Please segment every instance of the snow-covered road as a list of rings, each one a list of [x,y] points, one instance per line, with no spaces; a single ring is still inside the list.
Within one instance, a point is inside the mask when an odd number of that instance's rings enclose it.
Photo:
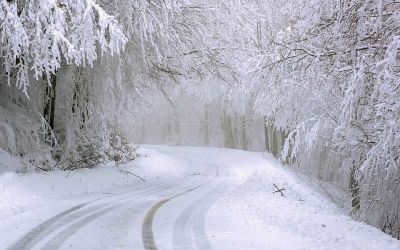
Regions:
[[[224,149],[147,146],[140,149],[142,157],[126,166],[106,166],[89,170],[80,170],[69,173],[59,172],[40,174],[19,175],[8,173],[0,175],[0,249],[210,249],[400,249],[400,242],[365,224],[353,221],[341,211],[311,183],[281,165],[269,156],[263,154]],[[275,185],[283,191],[276,193]],[[132,174],[142,176],[144,182]]]

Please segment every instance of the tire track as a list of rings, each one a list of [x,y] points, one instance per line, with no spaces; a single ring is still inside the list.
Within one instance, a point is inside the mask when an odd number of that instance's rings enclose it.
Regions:
[[[44,231],[50,226],[66,216],[89,204],[90,202],[86,203],[82,203],[76,206],[62,212],[56,215],[42,223],[38,226],[34,228],[30,231],[13,245],[13,246],[9,247],[8,250],[17,250],[31,248],[31,247],[29,243],[33,241],[36,237]]]
[[[174,182],[168,182],[166,183],[161,183],[155,186],[149,185],[141,189],[132,191],[128,191],[121,194],[112,194],[102,198],[92,200],[88,202],[82,203],[77,205],[58,214],[43,222],[31,230],[10,247],[9,246],[8,250],[17,250],[30,249],[47,236],[52,232],[72,221],[78,219],[105,207],[109,204],[115,200],[111,200],[104,204],[101,204],[93,207],[89,207],[88,206],[96,202],[103,201],[118,196],[117,199],[122,200],[125,196],[136,195],[140,195],[144,192],[150,191],[153,192],[157,192],[164,189],[169,187],[170,184],[175,185],[181,184]],[[82,211],[78,211],[85,207],[89,208]]]
[[[153,230],[152,229],[154,217],[158,210],[166,203],[176,198],[184,195],[205,186],[215,180],[219,175],[219,170],[218,166],[215,165],[216,169],[216,173],[214,177],[206,182],[189,189],[185,191],[172,196],[160,201],[151,208],[147,213],[144,219],[142,226],[142,241],[145,249],[148,250],[156,250],[158,249],[155,242]]]
[[[182,212],[179,216],[174,225],[173,232],[173,244],[175,250],[180,250],[191,249],[194,243],[197,247],[197,248],[201,250],[207,250],[212,249],[211,245],[205,232],[205,219],[209,209],[211,206],[219,197],[220,192],[216,191],[221,190],[227,185],[223,183],[218,184],[208,192],[201,198],[193,203]]]
[[[96,212],[75,222],[69,226],[48,242],[40,249],[45,250],[50,250],[59,249],[66,240],[82,227],[87,224],[104,215],[116,209],[121,206],[123,205],[121,204],[117,204],[106,208]]]
[[[117,209],[129,202],[136,201],[137,196],[136,196],[129,199],[119,200],[117,204],[114,203],[109,206],[104,206],[89,215],[85,217],[81,216],[78,221],[76,221],[64,229],[60,232],[42,247],[43,250],[48,250],[59,249],[66,240],[74,234],[80,229],[84,226],[104,215]],[[158,188],[153,190],[149,190],[149,192],[141,193],[139,197],[142,196],[147,196],[153,194],[157,194],[161,191],[165,191],[170,189],[180,184],[182,184],[174,182],[168,186],[164,185]],[[139,202],[137,205],[145,204],[148,200],[143,202]]]

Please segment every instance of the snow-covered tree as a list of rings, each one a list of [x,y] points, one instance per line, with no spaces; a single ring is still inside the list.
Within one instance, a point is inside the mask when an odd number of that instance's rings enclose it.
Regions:
[[[36,80],[44,76],[50,82],[50,77],[56,73],[63,63],[79,65],[92,65],[97,58],[96,46],[99,45],[101,52],[120,53],[127,41],[122,29],[113,16],[108,15],[96,2],[90,0],[68,1],[39,0],[13,1],[2,0],[0,4],[1,44],[1,54],[4,61],[3,65],[9,84],[13,75],[17,86],[28,96],[28,92],[30,69]]]
[[[332,182],[351,192],[353,211],[367,221],[398,237],[399,220],[397,214],[399,201],[394,193],[398,192],[400,174],[398,157],[399,153],[398,121],[399,111],[396,105],[400,96],[399,83],[399,15],[400,5],[395,1],[331,1],[317,0],[312,2],[294,1],[278,1],[264,5],[263,14],[259,19],[262,26],[261,32],[264,46],[253,59],[254,74],[258,77],[256,82],[262,90],[257,101],[257,109],[266,115],[267,121],[275,127],[289,132],[282,153],[283,160],[296,161],[298,165],[323,180]]]
[[[211,0],[197,3],[187,0],[99,0],[0,0],[0,79],[0,146],[28,161],[59,168],[87,166],[108,159],[116,159],[127,154],[122,131],[134,127],[136,140],[145,125],[138,122],[138,114],[149,114],[145,104],[161,103],[165,110],[164,125],[159,136],[169,143],[186,141],[186,121],[196,122],[199,128],[194,145],[202,144],[240,148],[252,148],[251,143],[265,137],[266,148],[287,163],[296,165],[323,181],[330,182],[349,192],[353,214],[399,238],[399,194],[400,106],[399,68],[400,34],[400,3],[393,0],[314,0],[310,1],[290,0],[261,1],[257,0]],[[265,122],[264,130],[255,135],[251,125],[253,117],[261,117]],[[183,109],[190,106],[195,110],[188,115]],[[158,97],[157,102],[148,97]]]

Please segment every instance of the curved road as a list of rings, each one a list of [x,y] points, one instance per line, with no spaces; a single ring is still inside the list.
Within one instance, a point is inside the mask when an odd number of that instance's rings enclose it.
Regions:
[[[116,192],[112,194],[108,194],[96,199],[89,200],[67,209],[41,223],[27,233],[11,246],[8,250],[41,249],[45,250],[62,249],[201,249],[212,249],[205,231],[205,221],[208,209],[229,186],[228,174],[220,169],[218,165],[212,162],[194,155],[186,154],[174,150],[162,153],[170,154],[183,159],[189,163],[186,178],[175,178],[144,185],[140,189],[136,186],[130,191]]]
[[[377,229],[355,221],[343,214],[322,192],[302,177],[282,166],[272,158],[259,153],[230,150],[205,148],[150,146],[142,152],[149,152],[150,156],[139,159],[132,165],[114,169],[106,168],[106,172],[100,168],[92,170],[95,177],[88,185],[78,186],[79,190],[88,187],[89,194],[82,196],[54,196],[54,200],[49,201],[43,199],[42,207],[33,207],[18,215],[0,218],[0,249],[18,250],[39,249],[47,250],[66,249],[89,250],[144,250],[162,249],[187,250],[196,249],[205,250],[214,249],[218,250],[309,249],[317,250],[322,249],[400,249],[400,241],[386,235]],[[119,180],[121,176],[113,172],[125,169],[141,173],[147,182],[132,181],[126,182]],[[98,182],[96,178],[105,178],[99,173],[110,173],[107,182]],[[106,183],[106,187],[92,188],[99,183]],[[280,187],[286,196],[281,196],[275,187]],[[80,172],[76,172],[76,179],[85,178]],[[44,190],[52,190],[50,181]],[[60,185],[70,191],[70,185]],[[23,187],[12,191],[25,191]],[[46,175],[38,180],[48,180]],[[111,187],[110,182],[119,184]],[[105,190],[110,192],[101,194]]]

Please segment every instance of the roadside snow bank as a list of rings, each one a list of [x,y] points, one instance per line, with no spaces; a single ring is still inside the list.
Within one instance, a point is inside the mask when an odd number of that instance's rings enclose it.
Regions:
[[[0,221],[8,216],[19,214],[30,210],[40,206],[43,207],[62,200],[69,200],[78,199],[83,196],[103,194],[112,189],[120,187],[135,188],[135,185],[142,185],[143,181],[138,176],[147,181],[155,180],[161,178],[181,178],[187,170],[187,163],[181,160],[167,155],[161,154],[154,150],[147,148],[141,148],[137,150],[140,157],[136,160],[125,165],[115,166],[115,163],[110,163],[91,169],[81,169],[73,171],[55,171],[35,173],[21,174],[10,172],[0,174]]]
[[[215,203],[209,214],[206,224],[208,234],[214,249],[267,249],[291,249],[396,249],[400,249],[400,242],[373,227],[353,220],[340,210],[314,186],[270,157],[265,158],[260,162],[260,154],[253,153],[253,158],[258,160],[252,162],[254,171],[252,175],[240,182],[229,192]],[[248,157],[241,160],[233,156],[234,151],[231,158],[235,158],[234,166],[249,164]],[[240,170],[233,168],[233,173],[238,172],[240,177]],[[276,187],[282,189],[283,197]]]

